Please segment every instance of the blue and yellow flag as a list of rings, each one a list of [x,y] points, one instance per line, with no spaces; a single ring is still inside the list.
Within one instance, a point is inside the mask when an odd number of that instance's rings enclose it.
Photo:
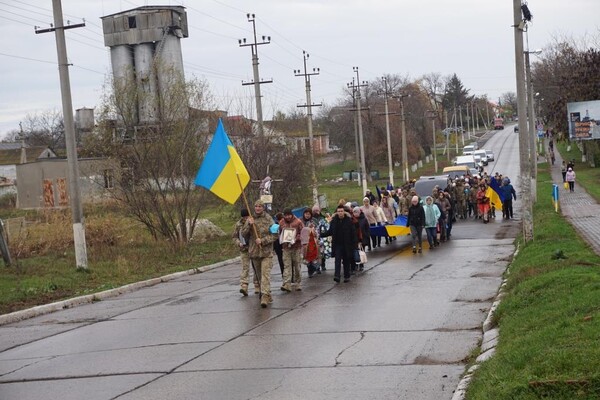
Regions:
[[[499,185],[496,180],[497,179],[491,178],[486,190],[486,195],[490,200],[490,204],[494,205],[495,209],[502,209],[503,204],[502,204],[504,200],[502,192]]]
[[[229,203],[234,204],[242,193],[244,189],[250,181],[250,177],[247,170],[224,129],[221,119],[219,119],[217,129],[196,177],[194,183],[198,186],[202,186]]]

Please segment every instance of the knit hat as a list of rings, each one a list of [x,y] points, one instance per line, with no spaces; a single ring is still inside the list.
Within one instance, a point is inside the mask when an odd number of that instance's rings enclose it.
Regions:
[[[247,209],[246,208],[242,208],[240,211],[240,213],[241,217],[245,217],[249,216],[249,213]]]

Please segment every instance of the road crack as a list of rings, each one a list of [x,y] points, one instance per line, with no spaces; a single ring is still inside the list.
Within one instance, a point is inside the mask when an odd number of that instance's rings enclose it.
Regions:
[[[348,346],[340,351],[336,357],[335,360],[335,365],[333,366],[337,367],[342,362],[338,360],[342,355],[345,352],[359,343],[364,339],[366,335],[366,331],[361,331],[360,334],[360,338],[353,343]]]

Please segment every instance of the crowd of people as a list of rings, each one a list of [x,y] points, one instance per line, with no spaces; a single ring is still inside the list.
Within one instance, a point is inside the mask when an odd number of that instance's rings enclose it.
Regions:
[[[478,218],[486,222],[495,217],[494,204],[487,195],[487,188],[491,180],[495,180],[504,198],[502,209],[504,219],[513,219],[512,199],[516,199],[516,193],[508,178],[497,173],[489,177],[485,171],[481,177],[461,177],[453,180],[449,179],[446,188],[434,187],[431,194],[422,198],[417,195],[413,181],[399,187],[377,188],[377,196],[368,189],[360,203],[340,199],[333,215],[322,211],[319,206],[304,209],[301,216],[297,217],[289,207],[271,218],[261,199],[255,202],[253,216],[242,208],[240,218],[235,224],[232,235],[233,242],[239,247],[242,266],[240,277],[240,292],[244,297],[248,295],[250,269],[254,270],[254,294],[261,294],[261,307],[267,307],[272,301],[270,276],[274,257],[277,258],[282,277],[282,292],[302,291],[302,266],[306,265],[309,279],[326,271],[326,260],[333,257],[334,263],[334,282],[349,282],[352,276],[364,269],[364,254],[384,245],[392,243],[396,238],[373,228],[390,224],[396,224],[401,221],[409,228],[413,254],[423,253],[423,230],[431,251],[452,237],[453,224],[459,219]],[[401,215],[406,218],[398,220]]]

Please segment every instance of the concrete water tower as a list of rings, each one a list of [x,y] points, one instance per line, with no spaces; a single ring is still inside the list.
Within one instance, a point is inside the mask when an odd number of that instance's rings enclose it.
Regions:
[[[116,89],[135,85],[137,96],[128,96],[131,103],[132,119],[141,125],[155,123],[159,115],[161,100],[165,102],[174,77],[183,79],[184,73],[180,39],[188,36],[187,15],[183,6],[145,6],[101,17],[105,44],[110,48],[113,76]]]

